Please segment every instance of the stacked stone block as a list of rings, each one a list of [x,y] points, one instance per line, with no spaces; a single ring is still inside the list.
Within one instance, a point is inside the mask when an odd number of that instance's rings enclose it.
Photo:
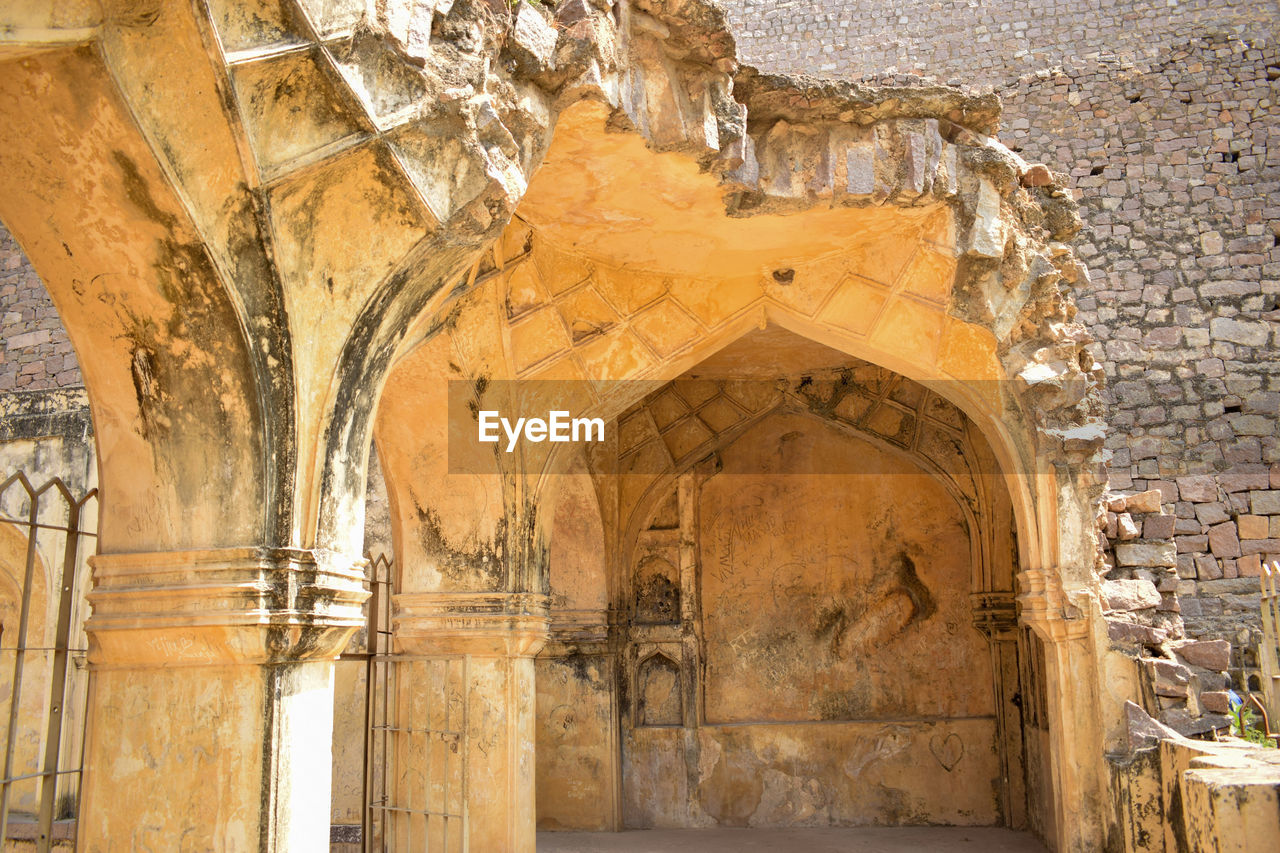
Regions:
[[[46,290],[14,239],[0,224],[0,358],[0,393],[22,390],[46,390],[81,386],[83,382],[72,346]]]
[[[1240,37],[1266,35],[1280,12],[1274,0],[1160,0],[1153,2],[1116,2],[1112,0],[1038,0],[1034,4],[1012,0],[906,0],[894,3],[866,0],[723,0],[743,58],[767,69],[858,79],[881,79],[886,75],[902,74],[967,85],[997,86],[1023,75],[1082,57],[1113,58],[1123,56],[1157,59],[1169,45],[1184,42],[1188,34],[1210,30]]]
[[[1176,516],[1167,511],[1161,491],[1154,489],[1135,494],[1107,493],[1096,520],[1099,533],[1099,567],[1103,575],[1102,602],[1110,640],[1137,657],[1144,682],[1145,711],[1186,736],[1228,727],[1226,690],[1230,682],[1231,643],[1218,639],[1204,641],[1186,638],[1180,613],[1178,561],[1175,540]]]
[[[1280,557],[1276,414],[1280,404],[1280,317],[1275,310],[1280,277],[1280,106],[1274,94],[1280,71],[1280,51],[1216,37],[1194,40],[1148,69],[1094,63],[1020,82],[1008,96],[1012,120],[1007,139],[1027,156],[1049,160],[1069,169],[1087,223],[1079,251],[1091,265],[1091,286],[1077,297],[1081,316],[1097,340],[1094,353],[1109,375],[1111,484],[1118,489],[1158,490],[1173,517],[1182,615],[1192,636],[1230,640],[1238,652],[1231,668],[1246,687],[1258,634],[1258,580],[1263,561]]]
[[[1156,647],[1184,637],[1184,631],[1177,594],[1176,549],[1173,539],[1175,517],[1163,511],[1161,492],[1151,490],[1136,494],[1108,494],[1097,518],[1100,568],[1104,578],[1102,586],[1103,604],[1110,636],[1114,642]]]
[[[1280,56],[1275,29],[1280,3],[1175,1],[1153,3],[1059,0],[1029,5],[1005,0],[900,3],[727,0],[743,59],[773,71],[803,71],[900,84],[924,78],[999,91],[1006,108],[1000,138],[1027,159],[1067,172],[1086,224],[1076,248],[1090,267],[1089,283],[1076,286],[1079,315],[1097,341],[1092,351],[1109,376],[1111,483],[1116,490],[1161,493],[1162,525],[1173,524],[1176,588],[1188,635],[1229,641],[1235,649],[1230,668],[1239,688],[1255,674],[1260,566],[1280,553],[1277,417],[1280,399]]]
[[[1159,720],[1184,735],[1199,735],[1213,730],[1225,733],[1231,724],[1227,714],[1229,706],[1229,677],[1227,671],[1230,662],[1231,646],[1224,640],[1190,641],[1173,644],[1170,654],[1159,657],[1141,657],[1140,662],[1150,694],[1148,698]]]

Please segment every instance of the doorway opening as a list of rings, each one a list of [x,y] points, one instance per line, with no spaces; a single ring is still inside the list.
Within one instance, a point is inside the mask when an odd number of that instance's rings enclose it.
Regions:
[[[541,829],[585,829],[946,825],[1010,827],[1052,836],[1043,677],[1033,634],[1018,627],[1016,604],[1017,545],[1012,506],[993,453],[978,429],[940,390],[776,327],[749,332],[619,415],[615,484],[596,478],[597,524],[584,526],[582,486],[562,489],[551,534],[552,639],[538,665],[538,810]],[[608,612],[598,636],[584,631],[584,613]],[[592,540],[600,571],[590,575]]]

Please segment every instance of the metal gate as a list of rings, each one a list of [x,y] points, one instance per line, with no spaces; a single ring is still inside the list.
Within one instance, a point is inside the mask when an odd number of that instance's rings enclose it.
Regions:
[[[381,849],[382,831],[381,814],[375,811],[374,801],[382,802],[386,785],[386,732],[378,728],[379,720],[384,718],[387,698],[386,671],[391,649],[391,596],[393,589],[393,560],[387,554],[366,554],[369,561],[368,580],[371,595],[367,604],[367,621],[363,657],[366,662],[365,683],[364,768],[362,797],[361,832],[362,849],[366,851]]]
[[[74,844],[82,764],[89,673],[85,665],[86,643],[84,628],[87,606],[82,592],[88,579],[88,558],[96,549],[97,489],[76,497],[60,478],[53,478],[36,488],[24,473],[16,473],[0,484],[0,720],[4,721],[3,765],[0,777],[0,840],[32,840],[39,852]]]
[[[365,811],[362,830],[364,851],[424,851],[454,853],[467,850],[465,809],[466,781],[463,758],[466,747],[467,713],[465,694],[468,675],[466,659],[462,656],[418,657],[394,654],[392,643],[391,602],[394,575],[392,559],[382,555],[370,558],[370,585],[366,719]]]

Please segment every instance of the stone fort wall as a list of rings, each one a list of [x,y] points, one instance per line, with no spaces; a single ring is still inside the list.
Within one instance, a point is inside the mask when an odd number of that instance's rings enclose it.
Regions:
[[[5,227],[0,222],[0,358],[0,393],[19,391],[39,391],[82,386],[83,382],[73,349],[48,293],[17,244]]]
[[[1277,439],[1280,380],[1280,57],[1274,36],[1280,3],[1251,0],[1112,2],[1108,0],[918,0],[889,4],[867,0],[725,0],[743,59],[764,69],[897,83],[922,78],[1000,92],[1007,108],[1001,139],[1027,158],[1068,174],[1087,225],[1078,242],[1080,256],[1092,264],[1091,280],[1077,289],[1081,317],[1097,341],[1093,349],[1110,377],[1112,485],[1119,490],[1159,489],[1175,524],[1179,604],[1191,635],[1230,639],[1244,655],[1234,666],[1250,670],[1249,647],[1256,647],[1257,575],[1263,558],[1280,556],[1280,444]],[[81,382],[72,351],[47,295],[11,237],[0,227],[1,392],[76,386]]]
[[[727,10],[743,61],[774,71],[802,71],[818,76],[873,80],[895,74],[926,76],[940,82],[990,88],[1008,84],[1024,74],[1088,59],[1157,61],[1171,45],[1179,45],[1197,33],[1218,32],[1249,40],[1272,37],[1279,10],[1274,0],[910,0],[888,3],[878,0],[719,0]]]
[[[1076,248],[1091,268],[1090,282],[1076,288],[1080,317],[1097,341],[1092,350],[1109,375],[1111,487],[1127,491],[1160,490],[1174,527],[1177,566],[1179,599],[1189,635],[1230,639],[1238,650],[1234,668],[1250,670],[1257,637],[1258,575],[1262,560],[1280,557],[1280,446],[1277,441],[1280,382],[1280,55],[1276,42],[1280,4],[1255,0],[1124,2],[1109,0],[918,0],[888,4],[871,0],[725,0],[743,60],[768,70],[900,83],[922,78],[999,92],[1006,107],[1001,139],[1027,159],[1068,174],[1086,224]],[[1116,535],[1145,535],[1138,525],[1113,525]]]

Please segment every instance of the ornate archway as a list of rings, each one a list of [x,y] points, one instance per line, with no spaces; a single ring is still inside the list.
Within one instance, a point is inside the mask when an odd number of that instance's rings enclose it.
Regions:
[[[1065,242],[1079,224],[1061,187],[994,141],[998,103],[947,88],[874,89],[763,76],[739,67],[719,8],[697,2],[561,3],[554,15],[531,4],[210,0],[156,3],[11,4],[0,16],[0,212],[48,286],[79,355],[93,408],[104,502],[91,657],[99,677],[87,756],[85,846],[94,850],[123,837],[144,845],[151,825],[203,841],[269,849],[320,845],[326,777],[332,659],[360,623],[361,571],[358,548],[365,465],[375,418],[401,527],[401,639],[408,651],[479,655],[477,701],[515,722],[477,732],[487,748],[466,756],[476,774],[508,794],[470,809],[473,846],[516,850],[532,845],[532,655],[546,638],[546,567],[541,481],[494,466],[483,489],[438,491],[442,426],[431,383],[547,379],[665,382],[762,322],[773,322],[926,383],[947,382],[1010,476],[1024,579],[1023,615],[1047,641],[1059,847],[1094,847],[1102,729],[1092,640],[1091,456],[1101,441],[1092,368],[1059,281],[1080,271]],[[640,399],[636,389],[583,404],[617,414]],[[163,756],[147,773],[129,770],[134,753]],[[425,581],[453,572],[451,600]],[[137,709],[166,709],[163,732]],[[155,799],[155,773],[172,780]]]

